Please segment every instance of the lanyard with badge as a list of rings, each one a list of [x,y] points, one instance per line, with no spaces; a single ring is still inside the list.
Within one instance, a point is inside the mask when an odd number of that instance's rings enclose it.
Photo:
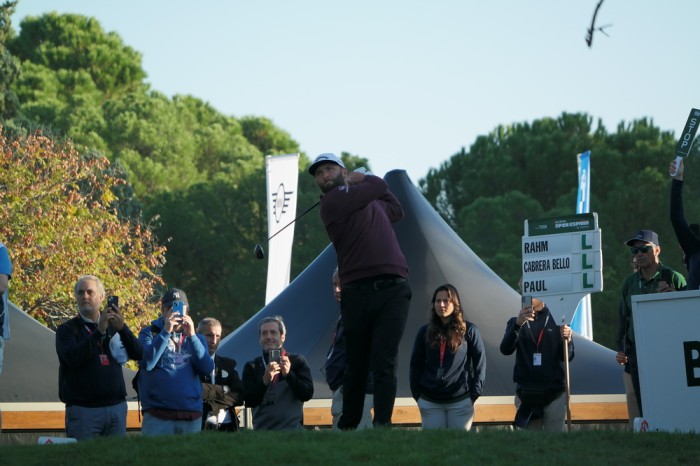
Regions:
[[[104,351],[104,347],[103,343],[107,336],[108,335],[103,335],[99,341],[98,345],[100,352],[99,356],[101,365],[106,366],[110,364],[108,356]],[[90,337],[93,333],[93,330],[86,324],[84,324],[84,328]]]
[[[443,366],[444,362],[444,358],[446,347],[446,341],[445,336],[441,337],[440,345],[439,360],[440,365],[437,371],[437,378],[442,380],[444,377],[444,368]]]
[[[530,326],[529,321],[526,321],[528,329],[532,339],[536,346],[536,351],[533,355],[533,366],[542,366],[542,355],[540,351],[539,352],[539,347],[543,337],[544,331],[547,326],[548,321],[550,316],[548,314],[544,324],[539,333],[538,338],[535,342],[534,334],[533,334]]]
[[[176,353],[181,353],[181,350],[185,340],[185,334],[183,333],[174,333],[171,337],[171,341],[172,341],[175,347]]]

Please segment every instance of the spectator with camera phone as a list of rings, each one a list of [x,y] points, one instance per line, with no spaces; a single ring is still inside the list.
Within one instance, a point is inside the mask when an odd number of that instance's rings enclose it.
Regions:
[[[142,356],[142,346],[126,324],[120,311],[117,296],[110,296],[105,309],[101,311],[105,296],[105,288],[100,279],[93,275],[82,275],[76,283],[74,291],[78,309],[78,315],[58,327],[55,341],[59,362],[59,398],[66,404],[65,421],[67,437],[83,440],[98,436],[125,436],[127,414],[126,393],[122,365],[129,359],[140,360]]]
[[[552,432],[561,432],[565,429],[566,407],[566,387],[564,361],[567,354],[570,362],[574,357],[574,346],[571,328],[566,324],[558,325],[544,302],[537,297],[522,296],[521,308],[516,316],[509,319],[499,349],[502,354],[508,356],[515,353],[515,363],[513,373],[513,380],[516,384],[515,406],[517,411],[514,421],[515,427],[531,430],[542,430]]]
[[[286,337],[286,329],[281,315],[263,318],[259,325],[259,336],[263,354],[244,365],[243,376],[244,396],[247,407],[253,409],[253,428],[257,430],[290,430],[303,428],[303,403],[312,398],[314,390],[310,369],[304,357],[286,352],[283,347]]]
[[[194,324],[188,312],[189,305],[185,292],[176,288],[171,288],[164,295],[161,301],[161,316],[140,332],[139,339],[143,345],[144,355],[140,365],[140,375],[138,381],[138,390],[143,412],[142,435],[162,435],[200,432],[202,422],[202,387],[200,378],[211,374],[214,369],[214,362],[208,352],[204,336],[196,333]]]

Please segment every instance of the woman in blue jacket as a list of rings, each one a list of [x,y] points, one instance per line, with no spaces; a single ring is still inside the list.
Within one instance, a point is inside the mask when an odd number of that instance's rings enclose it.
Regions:
[[[436,289],[432,297],[428,324],[419,329],[414,345],[410,365],[410,386],[412,394],[418,405],[423,429],[449,429],[470,430],[474,415],[474,403],[481,393],[484,385],[486,361],[483,342],[477,327],[473,323],[465,321],[458,292],[453,285],[445,284]]]

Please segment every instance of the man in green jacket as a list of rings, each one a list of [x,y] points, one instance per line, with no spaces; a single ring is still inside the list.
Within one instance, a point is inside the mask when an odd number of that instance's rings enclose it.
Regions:
[[[635,295],[686,290],[686,281],[682,274],[662,264],[660,258],[661,249],[657,233],[651,230],[641,230],[625,243],[629,247],[637,266],[637,271],[628,276],[625,280],[622,287],[622,298],[620,306],[620,317],[618,321],[618,335],[624,335],[624,338],[620,338],[621,343],[616,356],[617,363],[625,366],[625,371],[631,374],[635,394],[639,410],[639,415],[643,416],[636,351],[632,314],[631,297]]]

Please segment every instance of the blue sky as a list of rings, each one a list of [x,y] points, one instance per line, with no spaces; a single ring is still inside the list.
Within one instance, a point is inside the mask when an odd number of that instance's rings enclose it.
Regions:
[[[290,134],[310,157],[322,152],[345,151],[368,158],[377,175],[396,168],[405,169],[414,182],[500,124],[505,125],[559,115],[563,112],[587,112],[614,132],[620,122],[649,116],[658,127],[679,134],[691,107],[700,107],[697,85],[700,63],[695,52],[700,2],[689,0],[605,0],[598,15],[597,25],[611,24],[607,37],[596,31],[592,48],[586,47],[585,36],[598,0],[444,0],[425,1],[403,0],[337,2],[314,0],[285,1],[143,0],[20,0],[12,25],[18,30],[21,17],[53,11],[96,17],[105,30],[117,32],[126,44],[141,52],[151,88],[170,96],[185,93],[205,100],[222,113],[237,117],[252,115],[267,117]]]

